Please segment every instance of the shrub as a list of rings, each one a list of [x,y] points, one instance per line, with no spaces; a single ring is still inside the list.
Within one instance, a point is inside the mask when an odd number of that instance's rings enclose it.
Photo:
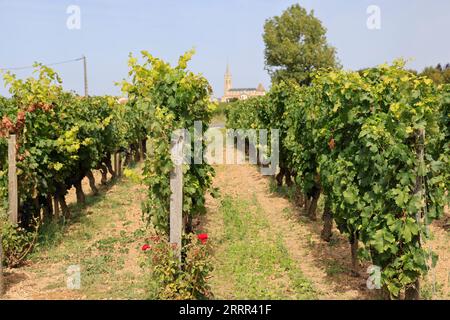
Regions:
[[[206,299],[213,296],[207,283],[208,274],[212,271],[212,264],[209,255],[210,247],[203,237],[199,238],[194,234],[190,234],[183,239],[182,259],[181,263],[176,255],[174,246],[167,241],[162,237],[158,236],[152,237],[152,243],[144,245],[142,248],[146,255],[145,265],[150,267],[151,273],[150,287],[151,297],[155,299],[176,300]]]
[[[36,223],[34,228],[31,230],[27,230],[11,223],[7,218],[0,216],[0,228],[3,251],[3,257],[5,265],[9,267],[16,267],[20,265],[31,251],[36,242],[38,234],[39,225]]]

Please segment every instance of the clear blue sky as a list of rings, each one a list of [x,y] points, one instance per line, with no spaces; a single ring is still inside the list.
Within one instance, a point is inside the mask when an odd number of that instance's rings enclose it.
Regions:
[[[90,94],[119,94],[119,89],[113,84],[127,76],[127,57],[129,52],[137,53],[143,49],[171,62],[175,62],[181,53],[193,47],[198,51],[189,67],[194,71],[203,73],[213,86],[215,97],[223,94],[223,76],[227,59],[230,63],[234,87],[254,87],[261,81],[267,88],[271,83],[264,66],[262,32],[265,19],[279,14],[290,5],[297,2],[308,9],[313,9],[327,28],[329,42],[337,48],[339,58],[345,69],[355,69],[375,65],[401,57],[414,59],[408,66],[419,70],[428,65],[450,62],[450,1],[446,0],[341,0],[305,0],[301,1],[279,0],[127,0],[52,0],[0,0],[0,68],[29,65],[36,61],[47,63],[76,58],[84,54],[88,57]],[[78,62],[54,67],[62,76],[65,88],[83,93],[82,64]],[[375,31],[366,28],[367,15],[366,10],[369,4],[377,4],[381,9],[381,30]],[[79,5],[81,9],[81,30],[70,30],[65,26],[68,15],[65,11],[69,5]],[[20,77],[29,76],[30,70],[16,72]],[[1,85],[0,94],[5,94],[7,90]]]

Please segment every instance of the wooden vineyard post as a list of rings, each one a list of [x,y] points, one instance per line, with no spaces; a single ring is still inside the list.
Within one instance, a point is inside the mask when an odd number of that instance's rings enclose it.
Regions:
[[[119,177],[122,176],[122,163],[121,154],[119,151],[116,156],[117,170],[116,172]]]
[[[422,202],[424,198],[423,187],[424,180],[423,177],[425,168],[424,159],[425,131],[424,129],[420,129],[417,134],[418,139],[417,140],[416,155],[419,162],[418,173],[416,179],[416,183],[414,191],[414,194],[418,194],[421,198]],[[414,284],[414,285],[406,289],[405,294],[405,300],[420,300],[420,281],[421,280],[417,279]],[[424,210],[425,203],[423,201],[421,209],[416,212],[416,221],[420,230],[420,226],[422,218],[422,214]],[[418,238],[419,246],[422,246],[422,241],[420,231],[419,232]]]
[[[118,178],[120,174],[119,173],[119,169],[120,171],[119,166],[120,168],[119,159],[119,154],[120,153],[116,152],[114,154],[114,171],[116,174]]]
[[[176,255],[181,263],[182,228],[182,216],[183,194],[183,174],[182,170],[184,137],[182,131],[177,131],[172,135],[171,144],[171,156],[174,167],[170,174],[170,186],[171,190],[170,203],[170,243],[176,246]]]
[[[117,154],[118,153],[114,152],[113,157],[113,162],[114,166],[113,168],[114,172],[118,175],[118,171],[117,158]]]
[[[8,141],[8,189],[9,211],[9,216],[11,223],[16,224],[18,223],[18,184],[17,180],[16,159],[16,135],[11,134]]]
[[[119,152],[115,152],[113,156],[114,164],[114,172],[116,173],[117,177],[120,177],[122,174],[122,164],[121,153]]]
[[[60,214],[59,206],[59,202],[56,196],[54,196],[53,199],[53,206],[54,217],[59,218]]]
[[[3,266],[3,248],[1,232],[0,233],[0,297],[2,297],[4,293],[4,283]],[[0,232],[2,228],[2,227],[0,224]]]

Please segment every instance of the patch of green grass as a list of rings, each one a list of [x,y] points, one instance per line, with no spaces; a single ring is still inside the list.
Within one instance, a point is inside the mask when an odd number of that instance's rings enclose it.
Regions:
[[[443,291],[444,285],[441,283],[432,283],[434,282],[428,280],[428,281],[424,282],[424,286],[423,284],[420,289],[421,295],[421,299],[424,300],[432,300],[437,298],[435,297],[444,297],[444,289]]]
[[[333,276],[344,273],[348,272],[349,270],[337,262],[338,261],[331,260],[326,263],[326,269],[325,271],[328,276]]]
[[[306,279],[290,257],[282,239],[282,235],[274,230],[265,217],[255,198],[249,202],[226,197],[222,201],[220,211],[224,221],[224,235],[220,245],[224,248],[217,257],[218,263],[215,269],[215,274],[225,283],[216,283],[217,286],[231,286],[227,298],[246,299],[312,299],[316,295],[310,282]],[[219,288],[219,292],[223,291]]]
[[[58,282],[54,282],[49,284],[44,288],[47,290],[53,290],[57,289],[64,288],[65,285],[66,287],[66,283],[63,283],[63,281],[56,281]]]
[[[84,280],[90,276],[96,276],[100,274],[115,273],[115,259],[112,255],[107,253],[102,255],[94,256],[89,256],[81,260],[81,263],[83,268],[83,272]]]
[[[294,288],[295,292],[299,293],[298,297],[299,299],[306,298],[312,299],[315,298],[315,291],[310,281],[305,278],[299,268],[295,267],[295,262],[291,259],[282,239],[282,235],[278,233],[277,238],[277,246],[282,254],[282,261],[284,265],[284,269],[288,272],[288,275]]]
[[[289,219],[293,218],[294,214],[293,210],[289,207],[286,207],[282,209],[283,216],[285,219]]]
[[[115,246],[115,244],[119,242],[120,240],[119,238],[113,237],[109,237],[96,241],[93,246],[97,249],[100,250],[105,250],[103,251],[111,250],[111,248]]]
[[[269,190],[270,192],[278,195],[287,199],[291,202],[294,203],[297,197],[297,195],[300,191],[299,192],[299,187],[294,184],[290,186],[287,186],[284,182],[282,186],[278,186],[276,181],[275,179],[271,179],[269,185]]]

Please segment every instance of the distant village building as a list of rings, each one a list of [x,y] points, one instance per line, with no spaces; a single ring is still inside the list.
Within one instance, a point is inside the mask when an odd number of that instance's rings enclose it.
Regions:
[[[116,101],[120,104],[124,105],[128,103],[128,98],[126,97],[122,97],[120,98]]]
[[[257,88],[232,88],[232,78],[231,74],[229,70],[229,66],[227,64],[226,72],[224,78],[224,95],[221,99],[221,102],[228,102],[236,100],[245,100],[251,97],[260,96],[264,96],[266,92],[262,84],[260,83]]]

